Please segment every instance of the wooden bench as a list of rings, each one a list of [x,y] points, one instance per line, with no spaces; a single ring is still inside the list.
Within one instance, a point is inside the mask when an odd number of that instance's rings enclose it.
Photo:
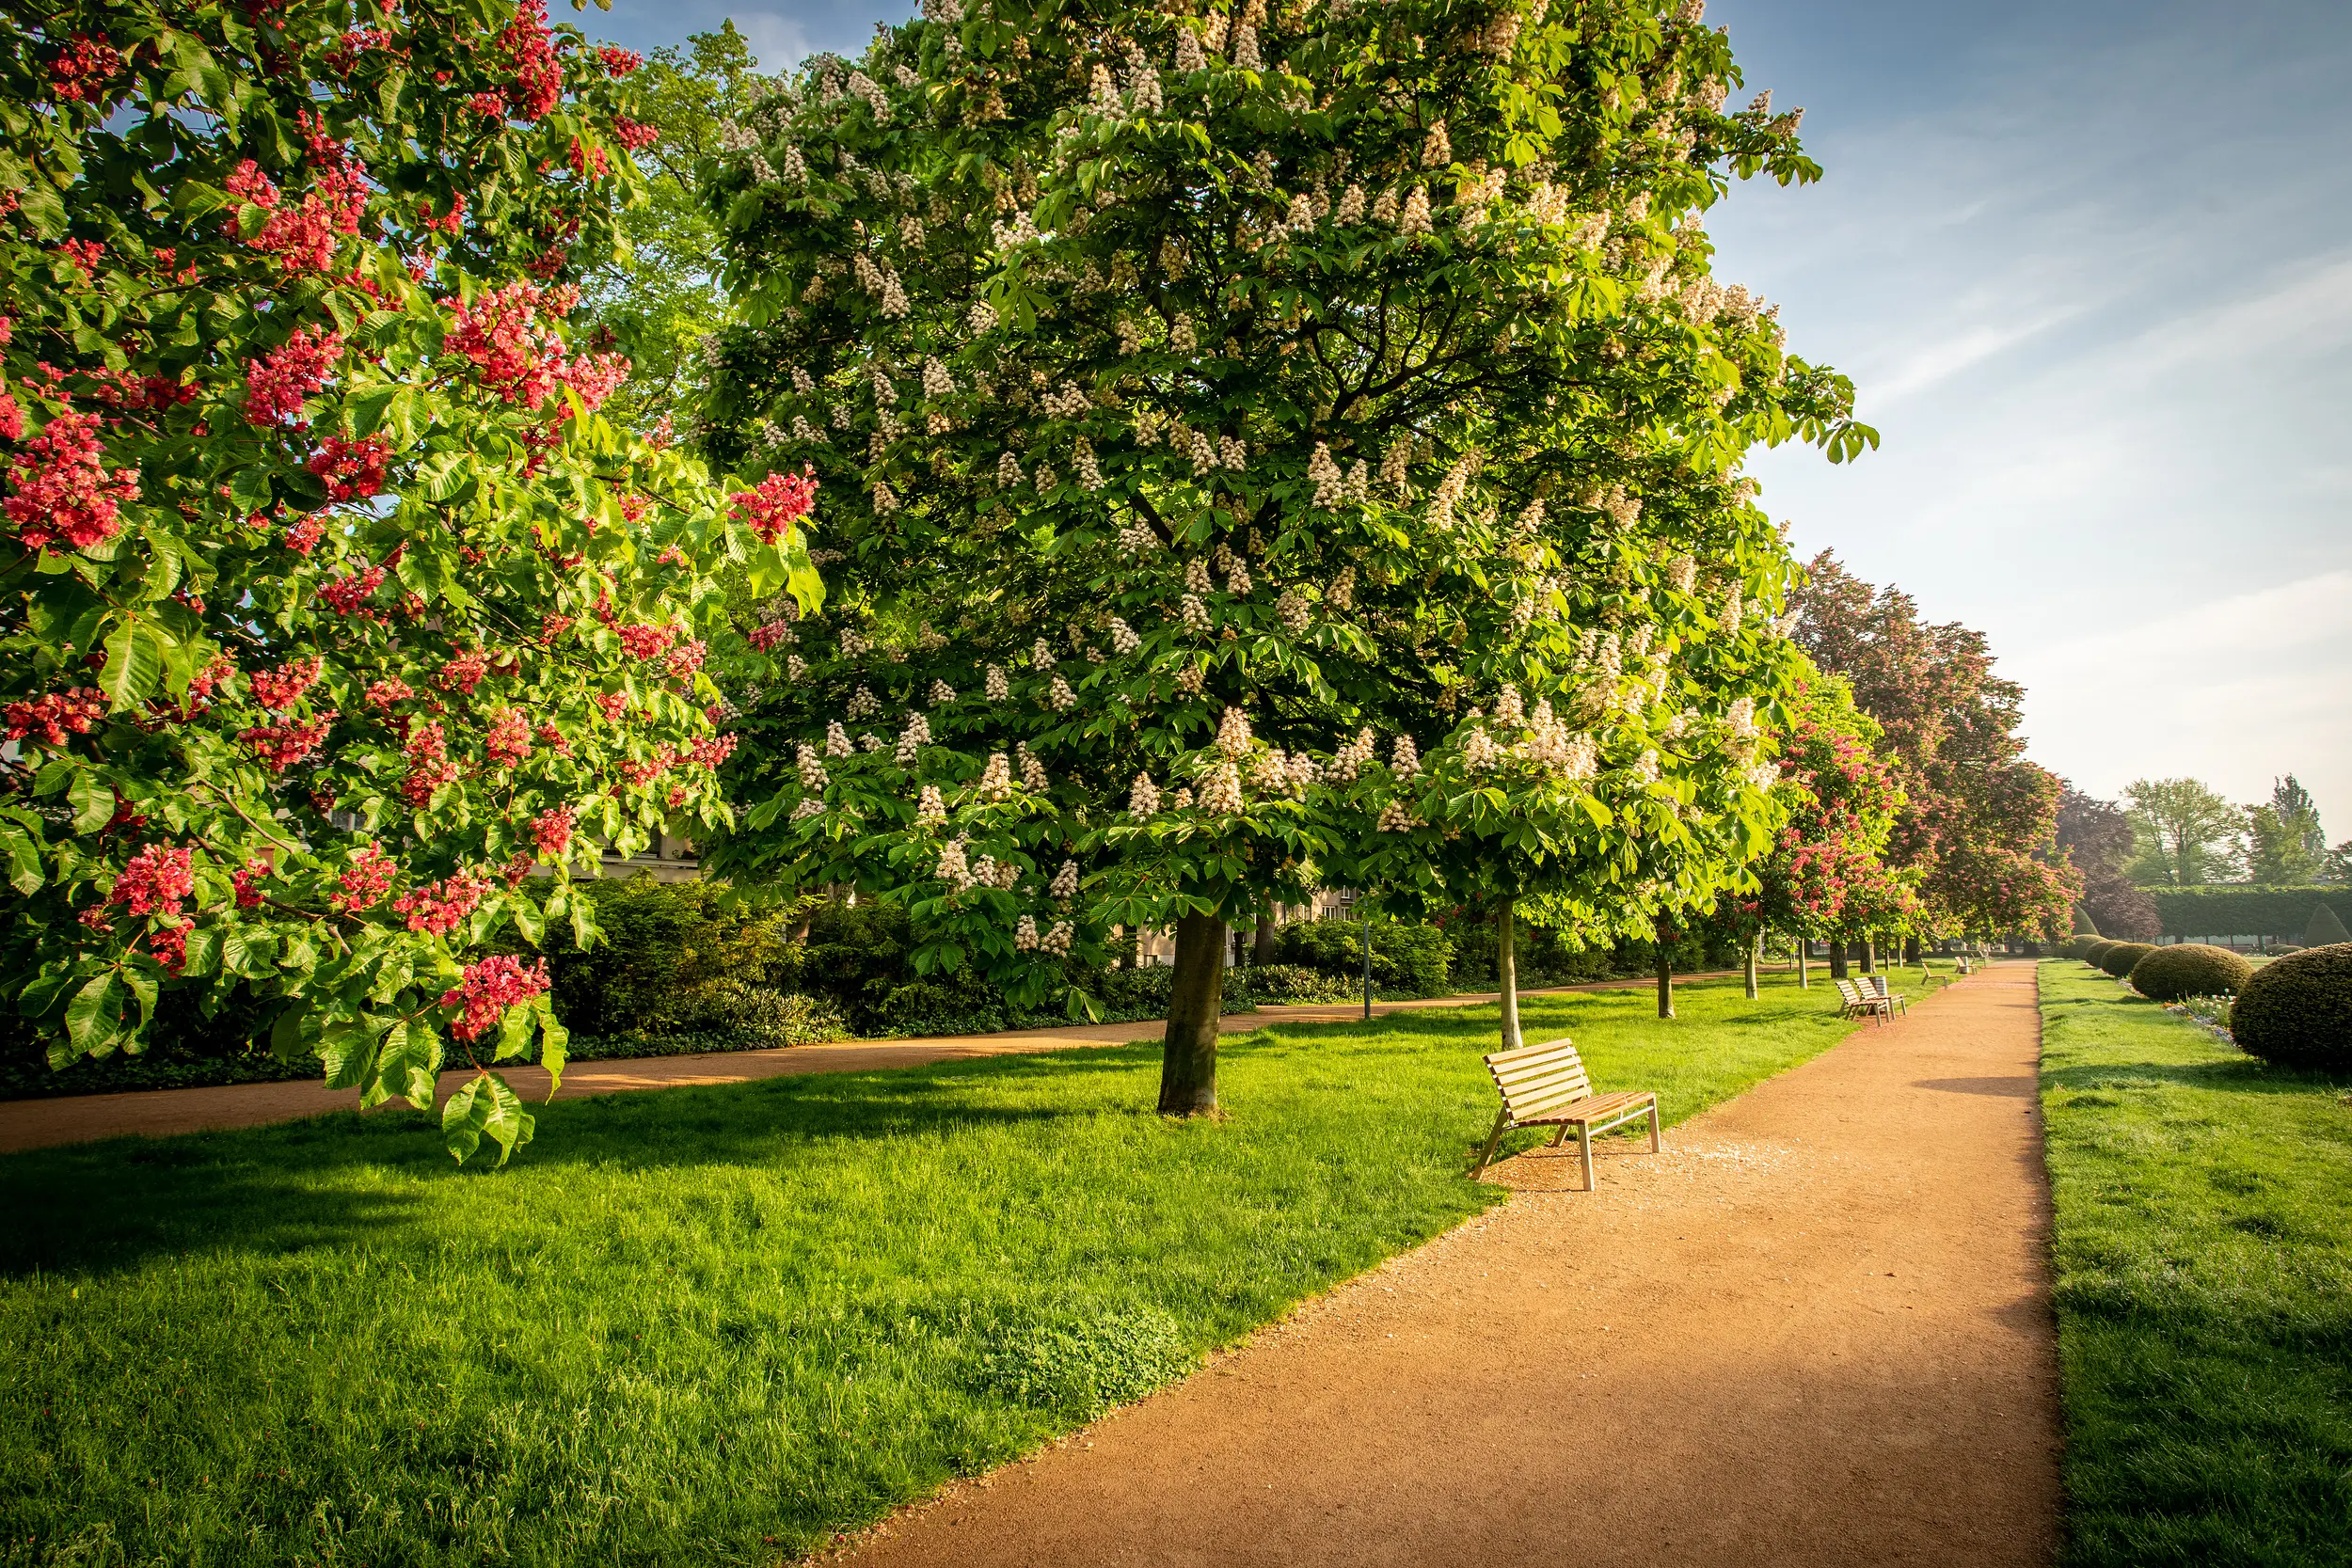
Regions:
[[[1883,974],[1871,977],[1871,990],[1894,1011],[1907,1016],[1907,998],[1893,990]]]
[[[1840,1015],[1846,1019],[1867,1014],[1884,1022],[1892,1018],[1892,1000],[1870,991],[1865,991],[1858,983],[1850,978],[1833,981],[1841,998]]]
[[[1478,1158],[1472,1179],[1482,1176],[1504,1132],[1518,1127],[1558,1126],[1551,1147],[1559,1147],[1572,1129],[1578,1134],[1584,1191],[1595,1189],[1591,1145],[1593,1135],[1647,1115],[1651,1152],[1660,1150],[1660,1126],[1654,1092],[1593,1093],[1585,1069],[1570,1038],[1564,1039],[1487,1054],[1484,1059],[1503,1101],[1492,1132]]]

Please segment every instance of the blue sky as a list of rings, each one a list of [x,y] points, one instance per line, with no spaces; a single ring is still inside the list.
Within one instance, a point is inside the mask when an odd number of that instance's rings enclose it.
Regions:
[[[1868,4],[1840,0],[1712,0],[1708,20],[1727,25],[1749,83],[1806,110],[1805,141],[1828,177],[1808,189],[1741,186],[1717,214],[1718,274],[1779,300],[1794,350],[1851,373],[1885,446],[1847,469],[1803,451],[1758,454],[1767,507],[1791,520],[1801,551],[1834,548],[1865,578],[1904,586],[1931,618],[1961,620],[1987,631],[2006,673],[2026,684],[2033,754],[2094,793],[2111,796],[2135,777],[2191,773],[2247,801],[2291,769],[2314,792],[2333,838],[2352,832],[2352,6],[2337,0]],[[913,7],[790,0],[620,0],[575,16],[589,31],[644,48],[734,19],[771,69],[813,49],[859,50],[877,19]]]

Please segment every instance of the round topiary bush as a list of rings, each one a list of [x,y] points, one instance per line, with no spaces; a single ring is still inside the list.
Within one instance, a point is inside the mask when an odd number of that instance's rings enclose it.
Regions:
[[[2160,946],[2141,958],[2129,973],[2129,981],[2140,993],[2156,1001],[2173,1002],[2195,996],[2236,996],[2253,972],[2253,966],[2238,954],[2224,948],[2198,942]]]
[[[2072,938],[2063,949],[2063,956],[2076,959],[2085,959],[2092,948],[2098,946],[2106,940],[2093,934]]]
[[[2082,950],[2081,957],[2083,960],[2096,968],[2100,965],[2106,952],[2116,943],[2103,939],[2090,943]]]
[[[2153,944],[2131,942],[2116,942],[2108,945],[2096,960],[2100,968],[2119,981],[2128,976],[2140,958],[2157,950]]]
[[[2312,948],[2276,960],[2255,971],[2242,989],[2231,1012],[2230,1024],[2236,1044],[2248,1053],[2279,1065],[2339,1072],[2352,1071],[2352,942]]]

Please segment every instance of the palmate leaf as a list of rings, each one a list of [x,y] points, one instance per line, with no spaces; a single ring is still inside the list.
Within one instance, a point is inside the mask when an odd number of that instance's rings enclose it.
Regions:
[[[453,1092],[442,1109],[443,1142],[456,1162],[462,1164],[476,1151],[485,1135],[500,1147],[499,1165],[503,1166],[516,1150],[532,1141],[535,1120],[516,1093],[499,1075],[485,1070]]]

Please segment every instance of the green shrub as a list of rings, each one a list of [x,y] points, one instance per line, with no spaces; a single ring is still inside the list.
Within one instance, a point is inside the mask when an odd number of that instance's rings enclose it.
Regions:
[[[2352,932],[2347,932],[2344,924],[2328,904],[2314,904],[2306,927],[2300,945],[2305,948],[2338,944],[2352,941]]]
[[[1361,993],[1360,972],[1354,975],[1336,975],[1296,964],[1269,964],[1248,968],[1245,973],[1251,996],[1259,1002],[1278,1002],[1327,1004],[1358,1000]]]
[[[1450,990],[1453,944],[1444,932],[1430,925],[1375,922],[1371,926],[1374,980],[1378,990],[1425,996],[1444,995]],[[1352,920],[1329,919],[1284,925],[1277,934],[1274,958],[1277,964],[1305,966],[1327,974],[1361,976],[1363,925]]]
[[[2127,978],[2140,958],[2156,950],[2153,944],[2133,942],[2116,942],[2108,945],[2096,961],[2101,969],[2110,975],[2120,980]]]
[[[781,911],[742,906],[729,888],[702,881],[660,882],[643,877],[580,882],[576,889],[594,902],[603,939],[584,953],[572,943],[567,927],[552,927],[546,935],[554,1008],[568,1030],[599,1037],[636,1035],[650,1037],[729,1033],[745,1015],[741,988],[788,986],[790,952]]]
[[[2116,944],[2112,942],[2101,940],[2090,942],[2082,950],[2081,957],[2084,961],[2094,967],[2100,967],[2106,951]]]
[[[2231,1016],[2231,1030],[2240,1049],[2278,1065],[2338,1072],[2352,1071],[2352,942],[2312,948],[2278,959],[2255,971],[2242,988]]]
[[[2141,994],[2159,1001],[2176,1002],[2194,996],[2235,996],[2254,970],[2245,958],[2228,949],[2198,943],[2159,946],[2140,958],[2129,973],[2129,981]]]

